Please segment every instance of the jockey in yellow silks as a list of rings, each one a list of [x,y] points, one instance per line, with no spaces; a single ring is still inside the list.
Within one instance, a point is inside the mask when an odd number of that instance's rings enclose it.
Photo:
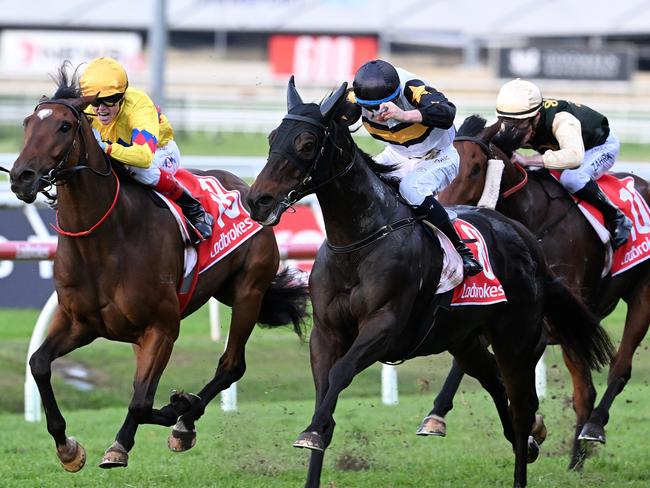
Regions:
[[[83,96],[97,96],[91,104],[93,114],[92,121],[93,132],[101,148],[107,155],[125,165],[128,173],[137,181],[154,189],[177,203],[190,223],[198,230],[204,240],[212,234],[212,216],[206,212],[201,205],[177,180],[174,176],[180,165],[180,152],[173,138],[173,129],[167,117],[161,113],[147,94],[128,85],[127,73],[120,63],[110,57],[100,57],[91,61],[80,78],[80,87]]]

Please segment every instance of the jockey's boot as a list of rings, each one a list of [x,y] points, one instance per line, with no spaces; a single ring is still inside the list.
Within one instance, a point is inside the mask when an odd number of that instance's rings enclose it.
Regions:
[[[175,201],[181,208],[184,215],[194,227],[198,230],[203,241],[209,239],[212,234],[212,229],[213,219],[212,215],[205,211],[205,210],[198,200],[197,200],[190,194],[188,190],[184,189],[183,191]]]
[[[184,188],[172,174],[161,170],[159,182],[154,187],[155,190],[168,197],[180,206],[186,219],[194,226],[201,236],[196,236],[192,240],[194,244],[198,244],[203,240],[207,240],[212,234],[213,216],[207,213],[198,200],[193,197],[188,190]]]
[[[632,226],[632,222],[621,211],[603,192],[594,180],[590,180],[583,188],[575,192],[574,195],[592,205],[602,213],[605,222],[605,226],[610,233],[611,237],[612,247],[616,249],[622,246],[628,239]]]
[[[450,240],[461,257],[463,262],[463,267],[464,275],[469,276],[473,276],[481,272],[483,269],[482,265],[476,260],[471,251],[462,240],[454,228],[444,207],[437,201],[433,195],[430,195],[420,204],[417,210],[419,214],[423,215],[425,219],[443,232]]]

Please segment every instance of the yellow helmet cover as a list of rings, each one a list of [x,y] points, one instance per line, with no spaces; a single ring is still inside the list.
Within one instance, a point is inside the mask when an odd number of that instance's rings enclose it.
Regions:
[[[80,86],[83,96],[87,96],[96,95],[100,98],[102,98],[117,94],[121,94],[125,92],[128,86],[128,79],[126,71],[119,62],[112,58],[108,57],[99,57],[90,62],[80,79]]]

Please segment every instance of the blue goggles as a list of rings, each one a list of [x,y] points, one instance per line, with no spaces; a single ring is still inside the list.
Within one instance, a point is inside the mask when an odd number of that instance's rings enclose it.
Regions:
[[[388,96],[382,99],[374,100],[367,100],[361,99],[357,97],[356,102],[361,106],[367,109],[372,110],[377,110],[382,103],[388,102],[393,100],[399,95],[401,87],[399,85],[394,92]]]

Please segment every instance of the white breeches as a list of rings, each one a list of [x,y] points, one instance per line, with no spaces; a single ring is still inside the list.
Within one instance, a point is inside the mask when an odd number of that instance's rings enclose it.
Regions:
[[[180,152],[176,142],[171,139],[166,146],[157,148],[150,168],[141,168],[127,165],[127,169],[132,175],[135,180],[147,186],[155,186],[158,182],[160,178],[160,170],[175,174],[180,166]]]
[[[583,162],[579,168],[563,170],[560,177],[560,182],[570,193],[574,193],[584,187],[591,179],[595,180],[607,172],[614,164],[620,150],[620,141],[616,135],[611,132],[603,144],[595,147],[586,151]]]
[[[419,205],[429,195],[435,195],[443,189],[457,176],[459,169],[459,155],[453,145],[449,145],[438,153],[435,157],[427,159],[421,158],[407,158],[396,152],[389,146],[381,153],[374,158],[377,162],[385,165],[398,164],[399,168],[387,175],[400,178],[399,190],[401,195],[412,205]]]

